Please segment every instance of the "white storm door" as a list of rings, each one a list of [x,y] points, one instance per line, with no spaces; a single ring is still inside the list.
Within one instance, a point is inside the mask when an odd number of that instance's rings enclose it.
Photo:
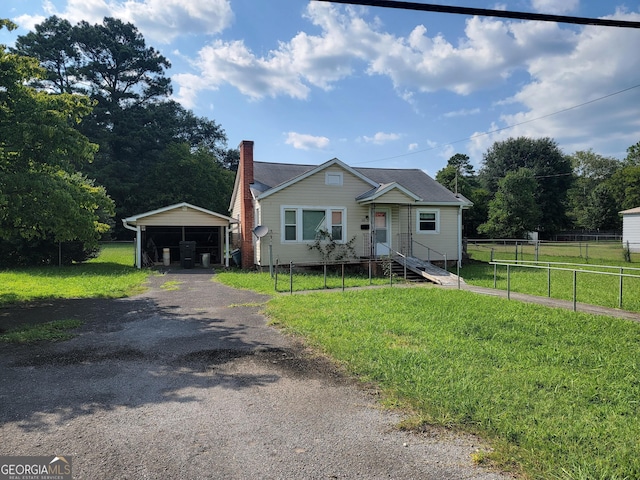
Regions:
[[[388,210],[376,210],[374,214],[375,240],[376,247],[375,248],[375,252],[376,256],[386,256],[390,254],[390,227],[389,223],[390,219],[390,215]]]

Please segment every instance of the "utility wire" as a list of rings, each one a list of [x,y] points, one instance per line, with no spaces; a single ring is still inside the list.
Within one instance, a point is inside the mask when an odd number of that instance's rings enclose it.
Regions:
[[[640,22],[609,19],[555,15],[547,14],[499,10],[478,8],[428,4],[412,2],[385,0],[315,0],[325,2],[389,8],[432,12],[495,17],[526,20],[541,21],[587,25],[603,26],[625,28],[640,28]]]
[[[354,165],[366,163],[372,163],[389,160],[431,151],[484,136],[513,128],[525,124],[566,112],[609,98],[629,91],[640,87],[640,84],[638,84],[619,91],[576,105],[569,107],[547,114],[527,120],[511,125],[476,134],[466,138],[457,140],[425,149],[405,153],[394,156],[374,160],[355,163]]]

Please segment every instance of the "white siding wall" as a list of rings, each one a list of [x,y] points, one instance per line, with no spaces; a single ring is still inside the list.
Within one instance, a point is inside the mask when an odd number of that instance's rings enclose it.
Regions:
[[[628,241],[631,252],[640,253],[640,214],[623,214],[623,245],[625,249]]]

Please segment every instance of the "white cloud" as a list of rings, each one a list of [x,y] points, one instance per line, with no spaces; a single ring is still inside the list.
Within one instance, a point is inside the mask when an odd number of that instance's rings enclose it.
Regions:
[[[73,23],[84,20],[90,23],[101,23],[104,17],[114,17],[126,22],[133,23],[147,39],[155,43],[169,43],[179,35],[200,34],[216,34],[224,30],[234,20],[229,0],[124,0],[68,0],[65,11],[57,11],[50,2],[45,2],[45,9],[49,15],[56,15]],[[23,16],[15,20],[22,26],[30,29],[42,20],[38,17]]]
[[[30,15],[24,14],[26,15],[21,15],[16,17],[11,20],[21,27],[32,32],[35,28],[35,26],[45,21],[47,17],[38,15]]]
[[[532,7],[537,11],[542,13],[551,14],[565,14],[575,10],[578,6],[581,0],[532,0]]]
[[[408,147],[408,151],[414,151],[418,150],[419,145],[417,144],[419,143],[410,143]]]
[[[412,104],[415,100],[414,91],[431,92],[443,89],[466,95],[479,89],[502,82],[532,59],[552,53],[571,51],[574,44],[574,32],[560,28],[557,24],[541,22],[512,22],[474,17],[466,21],[465,36],[454,46],[440,34],[429,36],[425,26],[418,24],[406,38],[382,31],[378,19],[367,22],[361,9],[337,7],[328,3],[310,2],[305,17],[321,31],[316,35],[300,32],[287,42],[280,42],[278,46],[263,56],[256,55],[241,41],[217,41],[202,49],[192,63],[212,89],[224,83],[232,85],[251,98],[273,97],[282,95],[303,99],[309,95],[312,86],[328,90],[338,81],[353,74],[362,68],[370,75],[381,75],[390,77],[399,96]]]
[[[367,143],[372,143],[377,145],[381,145],[389,142],[399,140],[402,136],[402,135],[395,133],[378,132],[371,137],[367,136],[362,136],[361,140]]]
[[[585,27],[577,35],[575,48],[568,54],[559,54],[531,60],[527,65],[532,81],[523,86],[508,102],[525,107],[522,111],[502,116],[499,124],[493,124],[487,131],[513,127],[471,139],[471,149],[475,152],[483,151],[495,141],[517,136],[550,137],[561,141],[567,153],[579,150],[591,148],[605,155],[623,156],[624,152],[612,150],[614,143],[631,145],[637,141],[640,134],[640,119],[637,114],[637,107],[640,103],[640,87],[614,96],[610,95],[638,84],[637,73],[640,69],[640,58],[636,55],[637,32],[631,29],[598,27]],[[616,18],[639,21],[640,14],[623,14],[618,11]]]
[[[451,118],[465,116],[475,115],[480,113],[480,109],[479,108],[475,108],[473,109],[461,109],[456,111],[452,111],[448,112],[443,115],[446,118]]]
[[[326,137],[320,136],[316,136],[294,132],[286,132],[287,137],[285,141],[286,144],[291,145],[296,149],[308,150],[311,149],[324,149],[329,146],[330,140]]]

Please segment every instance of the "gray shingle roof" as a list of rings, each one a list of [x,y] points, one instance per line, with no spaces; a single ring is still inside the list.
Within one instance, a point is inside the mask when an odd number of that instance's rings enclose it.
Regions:
[[[457,197],[450,191],[419,169],[397,169],[375,168],[365,168],[351,167],[356,171],[379,184],[389,184],[395,182],[422,198],[422,202],[429,203],[471,203],[462,196]],[[319,166],[316,165],[306,165],[259,162],[254,162],[254,183],[252,187],[258,193],[262,193],[291,180]],[[358,196],[366,192],[358,192]]]

